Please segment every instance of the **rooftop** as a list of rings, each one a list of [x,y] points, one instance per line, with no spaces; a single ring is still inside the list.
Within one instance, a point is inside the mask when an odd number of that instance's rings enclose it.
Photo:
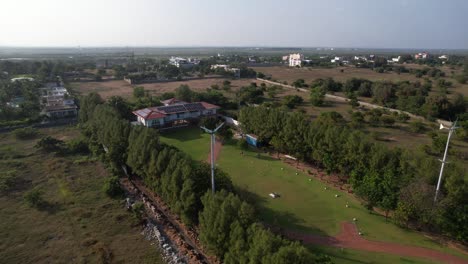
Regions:
[[[219,109],[220,107],[215,105],[204,102],[196,102],[192,103],[186,103],[167,105],[168,106],[151,107],[137,110],[133,112],[136,115],[141,117],[145,119],[155,119],[164,117],[167,115],[179,113],[200,111],[212,109]]]

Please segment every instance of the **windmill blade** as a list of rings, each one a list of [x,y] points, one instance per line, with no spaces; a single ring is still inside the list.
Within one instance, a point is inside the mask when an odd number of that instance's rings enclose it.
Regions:
[[[224,125],[224,121],[223,123],[220,123],[222,124],[218,126],[213,132],[215,133]]]
[[[210,134],[214,132],[213,131],[208,129],[205,127],[201,126],[200,128],[204,130],[206,132]]]

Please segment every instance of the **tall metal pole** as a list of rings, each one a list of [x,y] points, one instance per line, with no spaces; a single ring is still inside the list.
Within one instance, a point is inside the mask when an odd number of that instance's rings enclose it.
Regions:
[[[214,155],[215,139],[215,135],[213,131],[211,134],[211,174],[212,192],[214,195],[215,191],[215,183],[214,176],[215,172]]]
[[[446,163],[447,163],[446,159],[447,157],[450,139],[454,130],[457,129],[456,125],[457,121],[455,121],[455,122],[451,128],[448,128],[449,130],[448,138],[447,141],[443,158],[443,160],[441,160],[441,167],[437,185],[434,200],[434,202],[436,202],[440,189],[440,185],[441,185],[444,168]],[[440,129],[444,128],[442,124]]]
[[[209,134],[210,134],[211,140],[210,139],[211,164],[211,179],[212,189],[213,195],[215,192],[215,177],[214,179],[215,171],[214,151],[215,145],[215,135],[218,130],[225,124],[223,123],[220,125],[215,129],[214,130],[210,130],[204,127],[201,127],[203,130]]]

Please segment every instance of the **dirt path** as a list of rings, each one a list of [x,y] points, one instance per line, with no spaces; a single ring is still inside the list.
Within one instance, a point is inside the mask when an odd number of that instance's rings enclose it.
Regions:
[[[285,231],[284,233],[287,237],[303,241],[303,243],[336,247],[368,251],[385,253],[403,256],[425,258],[438,261],[445,263],[462,264],[468,263],[468,260],[448,254],[439,251],[421,247],[402,245],[394,243],[366,240],[359,235],[356,225],[350,222],[343,222],[341,233],[333,237],[308,234],[292,231]]]
[[[217,161],[219,157],[222,148],[222,144],[219,139],[215,141],[214,152],[214,160]],[[209,163],[211,163],[211,149],[206,161]]]
[[[378,105],[377,105],[362,101],[358,101],[358,103],[362,106],[372,109],[378,108],[379,109],[385,109],[392,112],[398,112],[399,114],[404,113],[413,118],[421,120],[426,120],[424,117],[416,115],[406,111],[390,108]],[[303,92],[309,92],[310,90],[303,88],[297,88],[290,85],[286,85],[282,83],[276,82],[271,81],[259,78],[256,80],[261,81],[266,83],[275,85],[279,85],[286,88],[293,89]],[[330,94],[325,94],[325,97],[339,101],[344,102],[349,102],[349,99],[344,97],[334,95]],[[443,124],[447,126],[452,126],[452,122],[446,120],[440,119],[436,119],[437,122]]]

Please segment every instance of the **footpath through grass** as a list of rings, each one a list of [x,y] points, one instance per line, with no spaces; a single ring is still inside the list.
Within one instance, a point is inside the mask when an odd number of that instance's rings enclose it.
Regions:
[[[240,155],[240,151],[235,145],[225,144],[222,149],[217,165],[229,174],[233,182],[238,188],[247,193],[247,197],[257,205],[260,210],[259,217],[266,222],[284,228],[298,230],[308,233],[333,236],[338,234],[341,222],[357,218],[357,226],[366,239],[384,241],[425,247],[435,249],[467,258],[468,256],[454,249],[439,244],[419,233],[397,227],[394,223],[386,222],[384,217],[370,212],[366,209],[353,197],[345,192],[333,189],[315,178],[311,180],[309,176],[297,171],[292,167],[263,153],[259,158],[254,150],[244,151],[244,155]],[[174,131],[162,135],[162,141],[173,145],[190,154],[195,160],[206,160],[209,150],[209,136],[203,133],[197,128],[188,128]],[[272,192],[280,194],[280,198],[272,199],[267,195]],[[339,197],[335,197],[338,193]]]
[[[8,192],[0,193],[0,263],[163,263],[156,248],[140,234],[142,228],[124,208],[121,200],[110,199],[102,191],[104,180],[108,175],[107,171],[100,162],[76,162],[82,156],[58,156],[38,152],[33,147],[38,139],[19,141],[10,134],[0,134],[0,172],[15,171],[15,183]],[[39,188],[43,193],[44,205],[38,209],[30,207],[23,201],[23,195],[33,188]],[[41,129],[42,134],[68,140],[79,135],[79,131],[75,128]]]

